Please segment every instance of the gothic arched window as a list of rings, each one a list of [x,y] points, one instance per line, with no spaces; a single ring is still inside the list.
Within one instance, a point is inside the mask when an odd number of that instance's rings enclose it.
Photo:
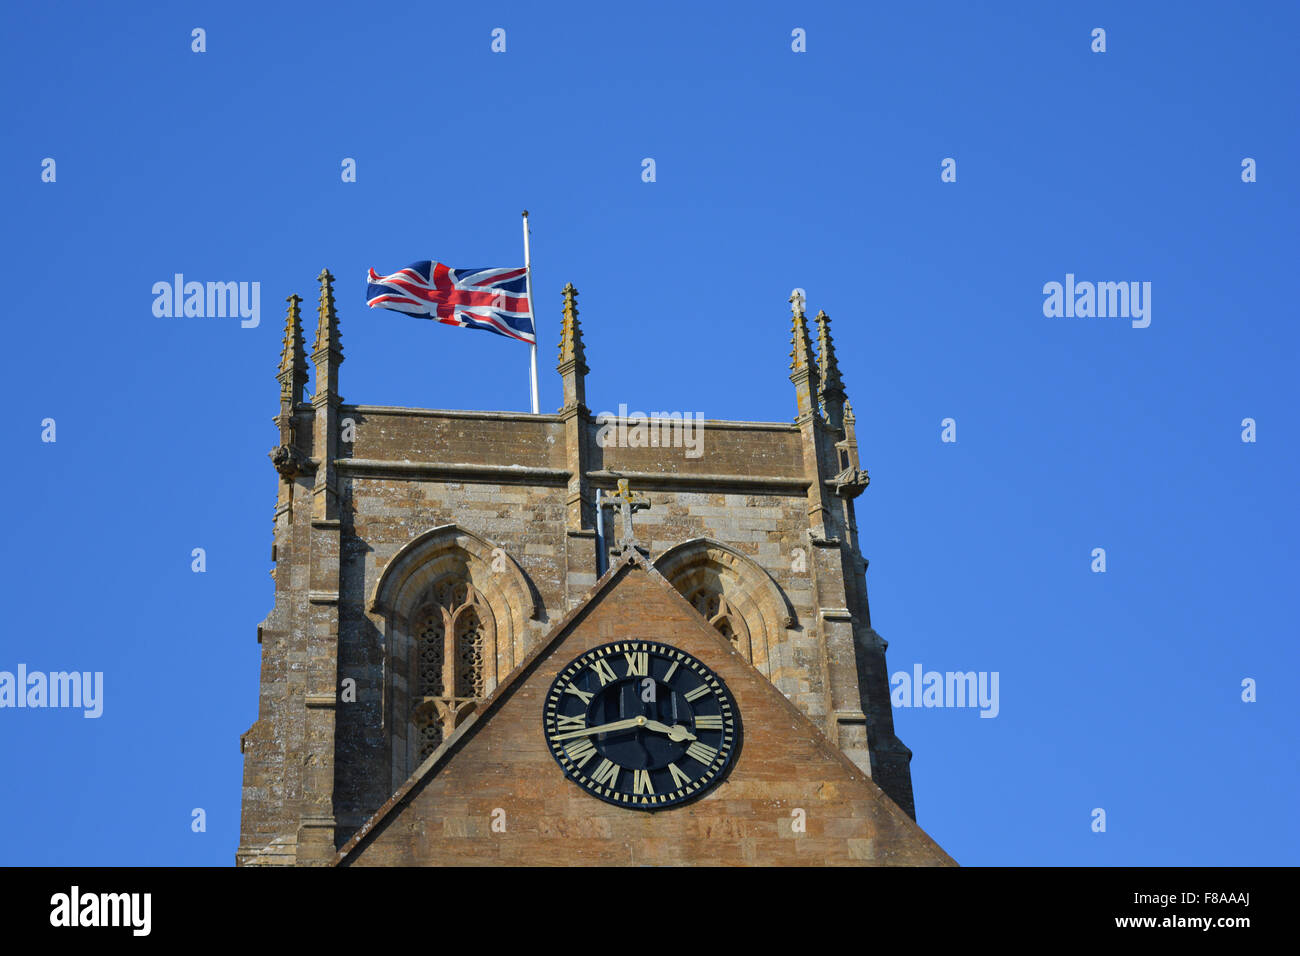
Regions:
[[[710,581],[697,587],[690,593],[686,595],[687,599],[708,622],[722,633],[747,661],[752,660],[748,631],[742,617],[735,612],[722,592],[720,582]]]
[[[417,765],[433,753],[488,693],[491,667],[495,660],[495,638],[491,612],[471,583],[454,579],[440,582],[432,588],[414,619],[413,637],[415,660],[412,670],[416,678],[411,701]]]
[[[401,785],[496,688],[499,677],[510,672],[541,632],[541,607],[534,588],[516,561],[499,546],[451,523],[430,529],[407,542],[384,564],[366,610],[379,631],[378,652],[384,660],[383,724],[392,789]]]
[[[657,558],[654,566],[663,576],[703,617],[729,640],[743,659],[771,679],[771,652],[786,639],[787,630],[797,625],[788,599],[769,573],[752,558],[722,543],[705,538],[695,538],[671,547]]]

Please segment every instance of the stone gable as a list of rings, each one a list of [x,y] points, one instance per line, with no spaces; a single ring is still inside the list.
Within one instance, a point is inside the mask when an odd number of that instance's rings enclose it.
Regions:
[[[339,854],[338,865],[683,865],[952,865],[953,861],[798,709],[768,682],[655,571],[632,553],[610,569],[586,602],[557,624],[551,635],[505,680],[479,713],[437,751]],[[563,775],[551,755],[542,730],[542,703],[554,677],[574,658],[596,646],[625,639],[667,643],[700,659],[725,682],[741,715],[744,737],[723,782],[685,805],[648,812],[611,805],[594,798]]]

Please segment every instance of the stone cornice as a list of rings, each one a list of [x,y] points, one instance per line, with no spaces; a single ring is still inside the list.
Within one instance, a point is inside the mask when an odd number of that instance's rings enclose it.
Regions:
[[[692,418],[688,420],[692,425],[707,429],[770,431],[796,433],[800,431],[797,424],[778,422],[760,422],[704,419],[697,422]],[[648,417],[644,418],[630,415],[621,417],[601,412],[592,416],[592,423],[597,426],[605,424],[616,425],[622,421],[632,428],[641,423],[648,424],[656,419]],[[678,419],[667,419],[659,418],[660,423],[678,423]],[[645,411],[645,416],[660,415],[660,411]]]
[[[600,470],[587,472],[586,477],[593,484],[602,488],[615,488],[619,479],[627,479],[640,489],[662,488],[675,489],[716,486],[737,488],[755,492],[801,493],[808,488],[810,482],[807,478],[752,475],[643,472],[621,470]]]
[[[516,465],[470,463],[449,463],[346,458],[334,460],[335,467],[340,473],[363,477],[385,477],[433,480],[477,480],[516,484],[550,485],[565,486],[571,476],[569,470]]]
[[[448,409],[429,409],[342,403],[339,407],[340,413],[365,413],[413,417],[464,419],[472,420],[559,423],[573,416],[573,408],[569,407],[555,413],[533,414],[525,412],[452,410]],[[799,425],[782,422],[761,422],[705,419],[699,422],[699,426],[708,429],[743,430],[785,432],[799,432]],[[594,425],[606,423],[615,424],[621,421],[633,424],[644,420],[629,416],[621,418],[613,415],[605,415],[598,424],[595,415],[588,405],[583,405],[581,410],[585,418]],[[647,409],[646,415],[653,414]]]
[[[535,414],[524,412],[430,409],[354,404],[344,404],[339,410],[349,412],[418,417],[530,422],[559,422],[563,416],[556,414]]]

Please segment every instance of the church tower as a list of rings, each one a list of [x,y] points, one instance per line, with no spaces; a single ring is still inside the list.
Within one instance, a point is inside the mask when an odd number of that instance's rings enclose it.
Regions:
[[[320,273],[312,394],[306,398],[308,356],[297,295],[290,296],[280,363],[279,442],[270,455],[278,476],[272,550],[275,601],[258,634],[262,655],[258,719],[240,739],[245,764],[239,865],[875,863],[949,865],[953,862],[915,823],[908,750],[894,735],[883,639],[872,629],[854,507],[869,481],[859,462],[854,418],[824,311],[809,322],[801,294],[792,295],[790,375],[797,413],[792,423],[709,421],[678,413],[593,415],[585,400],[586,362],[576,288],[564,287],[558,363],[564,405],[554,414],[417,409],[346,403],[338,391],[343,349],[330,272]]]

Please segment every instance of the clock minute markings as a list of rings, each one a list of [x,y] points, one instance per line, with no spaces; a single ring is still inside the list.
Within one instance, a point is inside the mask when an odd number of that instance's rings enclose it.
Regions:
[[[574,659],[555,679],[543,716],[550,748],[567,776],[592,795],[608,802],[644,810],[677,803],[712,785],[731,756],[731,732],[736,716],[726,688],[708,666],[671,646],[632,641],[604,645]],[[606,745],[622,748],[634,742],[663,738],[686,749],[675,750],[681,763],[692,760],[698,768],[686,769],[670,760],[653,768],[640,761],[626,761],[605,752]],[[653,678],[667,695],[656,712],[648,713],[639,686]],[[583,707],[563,704],[570,694],[578,698]],[[681,682],[674,681],[679,670],[695,672]],[[625,738],[605,740],[608,734],[630,734]],[[624,658],[623,675],[617,665],[618,657]],[[715,747],[696,738],[702,733]],[[655,774],[669,773],[670,782]]]
[[[708,685],[704,684],[688,692],[683,695],[688,702],[693,702],[710,693],[711,691]]]

